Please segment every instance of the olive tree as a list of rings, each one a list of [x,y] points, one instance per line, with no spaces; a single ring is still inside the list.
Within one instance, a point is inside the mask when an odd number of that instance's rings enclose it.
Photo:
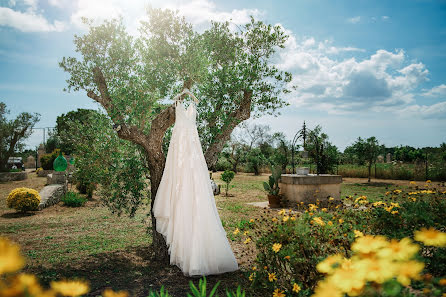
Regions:
[[[5,117],[9,112],[6,107],[6,103],[0,102],[0,171],[6,170],[8,159],[16,152],[24,147],[24,140],[28,138],[31,135],[33,126],[39,121],[40,115],[37,113],[22,112],[14,119],[9,120]]]
[[[90,31],[83,36],[75,36],[74,41],[79,57],[64,57],[59,65],[69,74],[67,90],[84,92],[101,106],[109,118],[119,138],[139,146],[143,152],[149,174],[151,198],[155,198],[165,165],[165,156],[163,152],[163,139],[167,130],[175,122],[175,106],[167,100],[185,87],[190,89],[201,99],[197,107],[199,116],[197,121],[204,153],[208,167],[212,167],[234,128],[246,119],[264,114],[277,114],[277,109],[287,104],[280,96],[287,91],[286,85],[291,81],[291,75],[276,68],[270,61],[276,50],[284,46],[287,37],[280,26],[272,26],[253,19],[238,31],[231,31],[228,23],[211,23],[210,28],[201,33],[194,31],[193,26],[173,11],[148,8],[148,19],[141,22],[140,36],[134,37],[128,34],[121,20],[109,20],[97,26],[85,19]],[[154,252],[156,258],[167,260],[167,252],[163,236],[156,231],[156,219],[151,211]]]

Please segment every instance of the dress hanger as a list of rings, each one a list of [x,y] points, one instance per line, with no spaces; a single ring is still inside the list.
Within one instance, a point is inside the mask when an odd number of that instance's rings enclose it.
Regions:
[[[182,95],[187,94],[193,98],[196,103],[200,102],[199,101],[189,90],[188,88],[184,88],[183,91],[174,97],[174,101],[176,102]]]

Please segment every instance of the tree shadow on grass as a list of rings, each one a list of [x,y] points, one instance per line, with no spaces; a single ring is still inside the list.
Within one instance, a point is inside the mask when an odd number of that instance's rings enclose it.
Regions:
[[[19,218],[33,216],[37,213],[29,212],[24,213],[20,212],[11,212],[9,213],[5,213],[0,216],[3,218],[9,218],[7,219],[15,218]]]
[[[391,183],[381,182],[375,182],[371,181],[370,183],[366,182],[362,183],[356,183],[353,185],[357,186],[361,186],[378,187],[389,187],[395,185]]]
[[[118,251],[101,253],[102,254],[91,255],[81,260],[77,260],[71,263],[56,264],[49,267],[38,266],[27,269],[27,272],[35,273],[46,287],[52,280],[70,279],[74,279],[78,278],[88,280],[90,284],[90,292],[87,296],[98,296],[107,288],[111,288],[116,291],[121,290],[125,290],[129,292],[131,296],[148,296],[150,290],[159,291],[162,285],[168,290],[170,297],[185,296],[189,291],[189,282],[192,281],[197,287],[199,277],[186,277],[177,266],[173,266],[156,261],[151,261],[150,252],[150,248],[145,246],[137,246]],[[226,289],[234,292],[239,284],[243,289],[249,286],[241,271],[239,271],[217,275],[206,276],[208,293],[218,281],[221,281],[217,291],[219,296],[226,296]]]

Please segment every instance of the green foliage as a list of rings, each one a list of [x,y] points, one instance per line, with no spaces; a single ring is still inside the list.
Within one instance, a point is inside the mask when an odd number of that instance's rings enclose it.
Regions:
[[[412,237],[413,231],[431,227],[440,229],[446,226],[446,218],[444,214],[444,209],[446,209],[446,194],[434,193],[427,194],[416,194],[409,195],[406,193],[394,194],[388,199],[399,203],[398,215],[394,215],[382,208],[373,208],[370,214],[371,216],[370,224],[374,233],[384,235],[391,238],[401,239],[405,237]],[[424,247],[424,258],[427,270],[434,275],[446,275],[446,248]],[[414,202],[410,199],[416,199]]]
[[[217,297],[216,291],[221,281],[218,281],[213,287],[208,294],[206,277],[204,277],[199,279],[199,283],[196,287],[192,281],[189,282],[190,293],[188,291],[186,297]],[[150,290],[148,297],[172,297],[168,293],[164,288],[164,286],[162,286],[159,292],[154,292]],[[245,292],[238,286],[235,292],[226,290],[226,297],[245,297]]]
[[[96,190],[96,184],[85,179],[83,179],[81,171],[77,171],[75,177],[76,183],[76,187],[78,191],[82,194],[84,194],[88,197],[86,198],[92,198],[94,190]]]
[[[53,164],[55,159],[59,156],[60,150],[61,149],[55,149],[55,150],[48,154],[45,154],[42,156],[40,158],[41,167],[45,170],[53,170]]]
[[[234,178],[235,174],[236,173],[230,170],[226,170],[221,174],[221,178],[226,184],[225,191],[226,189],[226,196],[228,196],[229,185],[233,178]]]
[[[335,166],[338,162],[339,154],[337,147],[332,144],[328,141],[328,135],[322,132],[322,128],[318,125],[312,130],[308,132],[305,148],[308,152],[310,157],[316,162],[317,174],[324,174],[329,173],[333,171]]]
[[[279,190],[280,190],[278,185],[281,175],[281,168],[278,166],[271,166],[271,170],[272,174],[269,177],[268,182],[263,182],[263,186],[265,190],[266,191],[271,195],[277,196],[279,194]]]
[[[63,202],[65,206],[72,207],[80,207],[84,205],[86,202],[88,200],[77,193],[76,192],[68,191],[61,197],[61,201]]]
[[[224,171],[233,169],[231,164],[228,160],[228,159],[222,156],[220,156],[216,164],[215,165],[215,170],[220,171]]]
[[[248,169],[256,175],[260,175],[260,169],[262,166],[266,164],[266,159],[259,148],[253,148],[248,152],[247,159],[247,163]]]
[[[141,148],[127,141],[120,139],[112,128],[112,123],[108,117],[98,112],[89,115],[89,121],[81,124],[75,121],[66,123],[70,126],[65,130],[70,132],[70,137],[75,144],[73,153],[76,157],[75,170],[73,174],[75,180],[79,185],[79,189],[86,192],[90,197],[97,184],[101,185],[98,189],[98,194],[105,205],[109,207],[112,212],[118,214],[127,213],[132,217],[140,205],[146,201],[148,197],[147,168],[145,158]]]
[[[7,162],[9,157],[13,156],[15,152],[22,150],[25,146],[24,141],[31,135],[33,126],[39,121],[40,117],[38,113],[21,112],[14,120],[7,120],[6,115],[10,113],[6,108],[6,104],[0,101],[0,171],[6,171]]]
[[[333,214],[313,211],[318,214],[312,216],[307,213],[293,220],[289,218],[286,222],[282,221],[283,216],[294,216],[289,212],[282,216],[278,216],[278,222],[273,222],[269,216],[263,217],[256,223],[256,227],[267,226],[266,228],[259,228],[256,243],[257,256],[256,261],[256,270],[251,271],[252,285],[256,288],[266,288],[271,292],[276,288],[286,289],[287,295],[292,293],[293,284],[297,283],[301,288],[312,289],[322,276],[317,270],[316,265],[328,256],[337,253],[346,256],[350,254],[349,247],[354,238],[351,226],[359,227],[354,216],[345,218],[343,223],[339,223]],[[318,215],[325,223],[324,227],[311,221]],[[277,279],[273,282],[269,281],[269,277],[273,272]],[[273,248],[273,244],[281,244],[280,249],[276,252]],[[328,221],[332,221],[332,225],[328,225]]]

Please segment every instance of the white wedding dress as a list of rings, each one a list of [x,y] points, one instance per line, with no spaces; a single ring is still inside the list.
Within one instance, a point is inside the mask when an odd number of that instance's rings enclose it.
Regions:
[[[169,146],[164,172],[154,202],[154,214],[156,218],[156,228],[165,238],[170,256],[170,264],[178,265],[186,276],[197,276],[223,273],[238,270],[238,264],[230,246],[216,207],[207,166],[202,150],[195,122],[197,113],[194,101],[187,108],[180,102],[176,101],[176,118]]]

